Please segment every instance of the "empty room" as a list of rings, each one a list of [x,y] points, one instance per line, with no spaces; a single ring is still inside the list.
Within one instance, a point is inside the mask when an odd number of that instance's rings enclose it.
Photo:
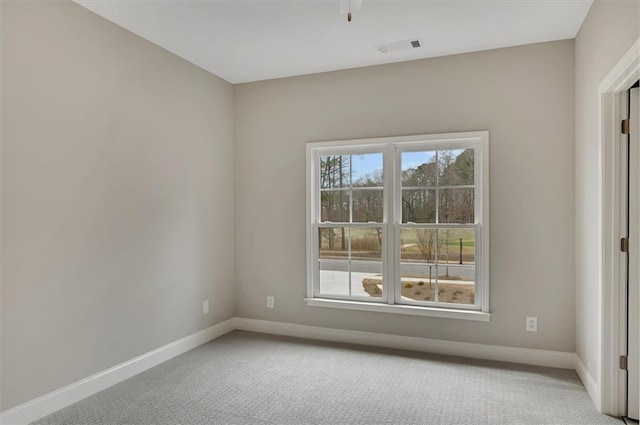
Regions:
[[[0,2],[0,217],[0,424],[284,424],[523,424],[637,424],[640,413],[640,0],[58,0],[7,0]]]

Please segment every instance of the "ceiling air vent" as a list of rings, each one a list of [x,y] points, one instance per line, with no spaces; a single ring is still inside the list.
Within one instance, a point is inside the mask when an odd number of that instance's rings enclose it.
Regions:
[[[396,42],[380,45],[375,46],[379,53],[385,54],[386,53],[399,51],[404,50],[408,50],[422,47],[422,41],[419,39],[409,40]]]

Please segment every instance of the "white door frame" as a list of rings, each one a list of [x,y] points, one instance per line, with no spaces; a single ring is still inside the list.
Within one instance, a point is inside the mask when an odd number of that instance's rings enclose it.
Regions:
[[[598,87],[599,100],[598,104],[601,163],[599,169],[601,180],[601,248],[600,252],[602,269],[601,282],[601,355],[599,391],[599,400],[594,400],[602,412],[616,416],[624,416],[626,407],[626,375],[619,368],[619,356],[626,352],[626,301],[622,281],[624,274],[621,265],[624,257],[620,251],[622,202],[621,189],[621,173],[625,171],[620,167],[621,153],[620,144],[623,137],[620,130],[622,115],[621,102],[630,86],[640,78],[640,39],[638,39]]]

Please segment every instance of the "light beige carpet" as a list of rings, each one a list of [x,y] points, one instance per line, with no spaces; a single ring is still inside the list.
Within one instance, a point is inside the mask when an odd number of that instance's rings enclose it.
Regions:
[[[476,360],[392,350],[367,348],[235,331],[42,419],[37,424],[283,424],[289,425],[316,424],[437,424],[512,425],[523,424],[540,425],[563,424],[588,425],[603,424],[622,425],[622,420],[598,414],[574,371]]]

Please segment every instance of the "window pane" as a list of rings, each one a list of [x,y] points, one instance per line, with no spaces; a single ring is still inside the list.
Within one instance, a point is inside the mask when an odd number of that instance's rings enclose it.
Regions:
[[[322,228],[318,229],[319,235],[319,268],[320,272],[319,281],[320,285],[319,289],[321,294],[338,295],[349,295],[349,274],[348,249],[349,229],[344,227],[337,228]]]
[[[435,187],[436,183],[436,155],[435,151],[424,151],[422,152],[405,152],[401,153],[402,187]]]
[[[402,222],[405,223],[409,222],[420,223],[435,223],[436,213],[436,201],[435,190],[429,189],[431,190],[402,190]]]
[[[474,189],[470,188],[464,188],[460,189],[439,189],[439,203],[438,207],[439,223],[474,223]]]
[[[442,265],[452,264],[457,265],[475,265],[475,229],[438,229],[438,239],[439,248],[438,251],[438,263]]]
[[[338,227],[336,228],[322,228],[318,229],[319,233],[319,256],[320,260],[327,259],[335,259],[348,260],[348,249],[349,229],[344,227]]]
[[[382,228],[351,228],[351,259],[361,261],[382,261]]]
[[[327,294],[371,298],[369,297],[381,298],[382,294],[382,263],[370,261],[352,261],[351,263],[343,260],[321,260],[319,261],[320,279],[320,294]]]
[[[402,297],[418,301],[427,301],[432,302],[436,301],[435,296],[435,292],[438,287],[437,276],[438,266],[431,264],[401,264],[401,293]]]
[[[383,241],[381,228],[351,228],[351,263],[352,295],[379,298],[382,296],[382,287],[383,283],[382,272],[382,247]]]
[[[401,283],[401,291],[402,297],[420,301],[435,301],[435,292],[437,288],[436,241],[437,230],[433,229],[401,229],[401,263],[400,267]]]
[[[349,190],[340,190],[338,191],[320,191],[321,205],[321,221],[342,222],[349,222]]]
[[[439,264],[438,267],[439,274],[438,279],[438,302],[466,304],[474,304],[475,300],[475,266],[466,266]]]
[[[350,184],[350,156],[346,155],[341,156],[322,156],[320,159],[320,186],[322,189],[333,188],[347,188]]]
[[[439,179],[438,186],[468,185],[473,185],[475,173],[474,164],[474,149],[470,148],[469,149],[449,150],[438,151],[438,156],[439,168],[438,166]]]
[[[438,273],[439,302],[467,304],[475,304],[475,229],[438,229],[438,239],[440,247],[438,253]]]
[[[435,229],[401,229],[401,262],[414,263],[426,263],[435,264],[437,247],[436,244],[436,238],[437,234]]]
[[[352,218],[353,222],[377,222],[381,223],[383,220],[383,211],[384,207],[383,198],[383,189],[354,189],[352,193],[353,201],[353,211]]]
[[[376,153],[372,154],[351,155],[352,167],[352,183],[353,187],[383,187],[383,157],[382,153]]]
[[[381,298],[382,296],[383,281],[382,272],[382,262],[372,261],[363,261],[355,260],[351,262],[352,295],[376,298]]]
[[[349,265],[348,261],[334,260],[322,260],[321,258],[319,266],[320,274],[319,285],[320,283],[319,290],[320,294],[329,295],[349,295]]]

